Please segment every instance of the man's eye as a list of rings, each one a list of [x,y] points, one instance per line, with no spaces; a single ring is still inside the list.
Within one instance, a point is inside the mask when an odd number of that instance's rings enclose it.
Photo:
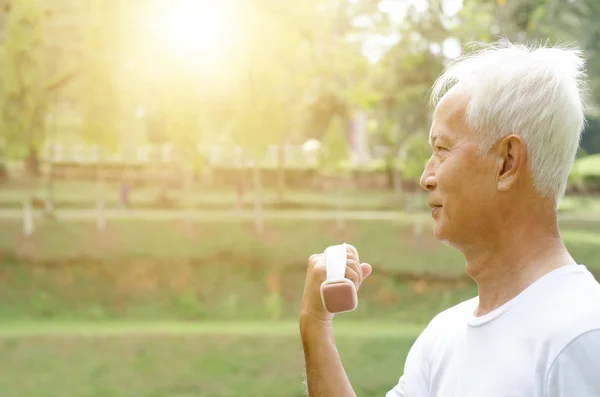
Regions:
[[[446,150],[444,147],[438,146],[434,146],[434,149],[436,152]]]

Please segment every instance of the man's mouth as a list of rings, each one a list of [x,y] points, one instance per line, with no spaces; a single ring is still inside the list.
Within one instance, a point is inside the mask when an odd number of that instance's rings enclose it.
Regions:
[[[433,204],[430,203],[429,205],[431,209],[432,215],[433,215],[437,214],[442,207],[441,205],[437,205]]]

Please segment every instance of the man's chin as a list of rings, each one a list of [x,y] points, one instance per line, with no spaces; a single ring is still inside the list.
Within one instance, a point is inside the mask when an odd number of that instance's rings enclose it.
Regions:
[[[458,249],[458,247],[452,243],[452,240],[446,235],[442,233],[438,233],[437,230],[434,233],[436,240],[445,245],[452,248]]]
[[[438,221],[435,222],[434,231],[434,235],[437,240],[443,244],[448,246],[452,246],[450,240],[446,234],[445,235],[444,231]]]

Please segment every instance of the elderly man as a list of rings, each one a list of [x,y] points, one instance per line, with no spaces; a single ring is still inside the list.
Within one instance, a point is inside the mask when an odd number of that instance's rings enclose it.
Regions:
[[[564,194],[584,123],[582,99],[584,61],[577,50],[565,48],[532,48],[503,42],[486,48],[453,62],[432,88],[434,109],[430,138],[433,153],[421,177],[421,186],[428,191],[436,238],[464,253],[467,274],[478,284],[478,296],[438,314],[416,340],[405,361],[404,373],[395,386],[391,384],[387,397],[600,397],[600,286],[586,267],[572,258],[561,239],[557,218],[557,204]],[[311,397],[355,396],[341,363],[332,335],[332,314],[324,310],[319,294],[320,283],[325,279],[324,256],[320,254],[310,257],[300,315],[300,327],[305,356],[308,390]],[[360,262],[355,248],[349,247],[346,276],[358,286],[371,272],[371,266]]]

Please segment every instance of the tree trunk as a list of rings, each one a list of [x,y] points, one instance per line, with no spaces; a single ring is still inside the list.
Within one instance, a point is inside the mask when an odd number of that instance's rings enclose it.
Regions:
[[[160,183],[159,198],[158,200],[160,204],[158,205],[166,207],[167,209],[170,205],[169,194],[169,170],[166,165],[160,172]]]
[[[243,209],[244,201],[244,197],[245,185],[244,181],[246,173],[246,165],[244,164],[237,172],[237,176],[235,185],[236,187],[236,209],[240,211]]]
[[[255,217],[255,224],[257,233],[262,234],[264,229],[263,221],[262,202],[262,185],[261,174],[259,165],[258,161],[254,161],[253,168],[254,199]]]
[[[45,216],[50,217],[54,217],[54,211],[55,207],[54,202],[54,153],[52,153],[49,160],[49,165],[47,191],[47,196],[45,202],[45,206],[44,210]]]
[[[413,227],[413,238],[414,244],[419,245],[421,241],[422,231],[423,226],[422,221],[418,216],[415,220]],[[418,206],[418,200],[420,199],[419,194],[412,193],[410,201],[411,201],[411,212],[418,212],[414,211]]]
[[[186,175],[184,183],[184,192],[186,200],[189,204],[193,204],[193,195],[194,177],[195,177],[194,173],[194,169],[193,165],[188,167],[186,171]],[[190,206],[193,207],[193,205]]]
[[[39,174],[39,159],[37,151],[35,147],[30,147],[28,155],[25,161],[26,172],[30,177],[35,179]]]
[[[402,176],[400,172],[395,170],[393,172],[393,177],[394,193],[399,202],[401,202],[401,206],[405,209],[406,209],[404,204],[399,200],[402,200],[404,195],[403,193],[402,182]]]
[[[285,156],[284,147],[280,145],[278,152],[278,175],[277,179],[278,201],[281,202],[284,200],[284,194],[286,186],[285,173]]]
[[[36,177],[39,170],[38,165],[37,152],[32,147],[26,160],[25,179],[25,191],[23,205],[23,234],[27,237],[31,236],[34,231],[33,206],[33,199],[35,188]]]
[[[343,179],[339,177],[337,189],[338,190],[337,195],[337,200],[336,221],[337,229],[339,233],[343,232],[344,228],[343,207],[343,191],[344,193],[343,184]]]
[[[394,189],[395,187],[395,171],[393,167],[393,162],[391,158],[387,158],[386,161],[386,172],[387,182],[386,184],[388,189]]]
[[[23,233],[27,238],[33,234],[34,230],[33,214],[31,189],[28,188],[25,194],[25,197],[23,203]]]
[[[2,183],[8,180],[8,171],[5,163],[3,159],[2,158],[2,154],[0,151],[0,183]]]
[[[99,160],[97,166],[97,218],[96,223],[98,232],[104,232],[106,224],[105,215],[105,187],[103,171],[101,160]]]
[[[213,169],[212,164],[205,163],[203,167],[201,172],[202,178],[202,185],[208,188],[212,188],[213,186]]]

